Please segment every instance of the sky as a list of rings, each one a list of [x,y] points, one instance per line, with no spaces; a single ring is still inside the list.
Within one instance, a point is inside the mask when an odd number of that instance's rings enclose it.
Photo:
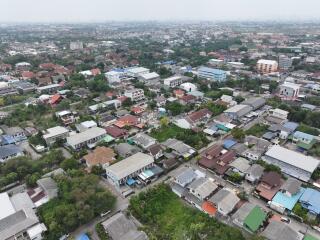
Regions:
[[[288,20],[292,21],[315,20],[320,20],[320,0],[267,0],[263,1],[259,0],[0,0],[0,22],[92,22],[115,21],[134,21],[157,20],[163,21],[182,20],[210,20],[214,21],[235,20]]]

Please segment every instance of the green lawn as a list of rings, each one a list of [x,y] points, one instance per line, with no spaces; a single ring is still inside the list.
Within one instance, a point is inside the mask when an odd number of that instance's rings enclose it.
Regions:
[[[187,206],[173,193],[167,185],[161,184],[130,199],[129,211],[144,225],[143,229],[148,235],[150,239],[182,240],[189,239],[202,239],[206,235],[205,239],[212,240],[228,240],[232,239],[243,240],[245,239],[239,230],[225,225],[212,218],[198,210]]]
[[[170,138],[175,138],[187,144],[196,149],[200,149],[205,146],[209,143],[209,140],[208,140],[203,132],[200,132],[196,133],[189,129],[183,129],[176,126],[177,125],[169,124],[171,125],[161,127],[161,128],[153,130],[150,135],[154,138],[158,140],[159,142],[163,142]]]

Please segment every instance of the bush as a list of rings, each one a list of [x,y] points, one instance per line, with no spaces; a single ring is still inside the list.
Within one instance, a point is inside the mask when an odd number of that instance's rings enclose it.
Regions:
[[[108,240],[109,238],[108,234],[106,232],[101,223],[98,223],[95,228],[98,235],[100,239],[101,240]]]

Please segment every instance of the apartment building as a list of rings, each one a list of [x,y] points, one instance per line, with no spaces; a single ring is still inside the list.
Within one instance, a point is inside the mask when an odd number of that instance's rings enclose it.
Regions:
[[[173,88],[177,87],[183,83],[183,81],[182,76],[174,76],[164,79],[164,85],[171,87],[169,88]]]
[[[262,74],[266,74],[276,72],[278,69],[278,65],[277,61],[271,60],[260,59],[257,63],[256,67],[258,72],[260,72]]]
[[[106,130],[102,128],[97,127],[93,127],[83,132],[74,134],[67,137],[67,145],[71,147],[72,149],[77,150],[82,149],[80,148],[86,147],[93,148],[100,141],[106,136]]]
[[[124,96],[128,97],[129,98],[134,102],[136,102],[144,99],[145,98],[143,89],[139,89],[135,88],[134,89],[130,89],[125,91]]]

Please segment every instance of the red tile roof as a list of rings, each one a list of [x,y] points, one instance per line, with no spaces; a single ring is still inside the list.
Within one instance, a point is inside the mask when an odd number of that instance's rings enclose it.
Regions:
[[[57,94],[56,94],[52,96],[50,100],[50,104],[53,104],[51,105],[56,104],[62,99],[61,95]]]
[[[206,109],[202,109],[198,111],[192,113],[188,115],[188,117],[192,122],[196,122],[200,121],[208,116],[211,116],[212,114],[212,112],[205,108]]]
[[[127,131],[119,128],[115,126],[109,126],[105,128],[105,129],[107,133],[108,134],[115,138],[118,138],[123,136],[127,134]]]

